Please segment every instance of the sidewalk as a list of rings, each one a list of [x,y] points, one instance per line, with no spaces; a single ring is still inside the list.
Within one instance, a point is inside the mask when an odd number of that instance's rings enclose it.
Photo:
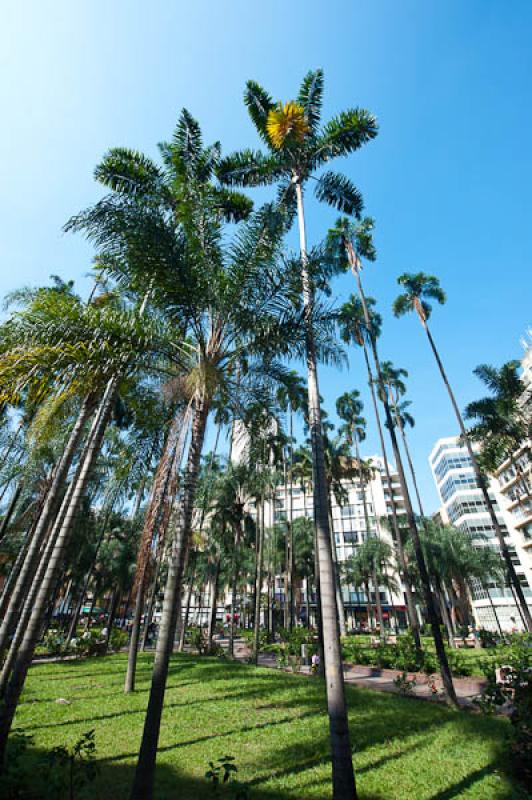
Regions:
[[[401,694],[393,682],[400,670],[386,669],[381,669],[369,666],[344,663],[344,678],[346,683],[391,693]],[[431,684],[424,673],[408,673],[408,680],[416,679],[416,683],[410,692],[408,696],[439,702],[444,700],[441,694],[442,682],[439,675],[434,676],[434,686],[437,691],[433,691]],[[479,695],[486,684],[485,679],[473,677],[462,678],[454,677],[454,685],[458,700],[462,707],[471,707],[473,698]],[[272,669],[277,668],[275,653],[259,653],[258,666]],[[243,660],[249,659],[251,652],[244,641],[236,641],[234,654],[236,659]],[[304,666],[297,672],[304,675],[310,676],[310,668]],[[285,668],[285,671],[292,672],[291,668]]]

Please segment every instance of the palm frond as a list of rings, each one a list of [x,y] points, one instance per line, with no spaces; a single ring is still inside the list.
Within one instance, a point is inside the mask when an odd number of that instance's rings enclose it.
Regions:
[[[340,174],[329,171],[320,176],[315,186],[315,193],[318,200],[325,202],[332,206],[339,211],[356,217],[360,217],[363,207],[363,201],[361,193],[347,177]]]
[[[266,126],[269,113],[274,106],[273,100],[263,87],[253,80],[249,80],[246,85],[244,96],[244,102],[254,125],[261,138],[269,145],[269,141]]]
[[[316,135],[320,121],[323,93],[324,78],[322,69],[318,69],[313,71],[309,71],[302,82],[298,96],[298,101],[303,108],[312,134]]]

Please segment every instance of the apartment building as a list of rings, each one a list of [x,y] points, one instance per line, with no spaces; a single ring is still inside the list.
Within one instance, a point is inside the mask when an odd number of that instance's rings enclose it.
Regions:
[[[466,448],[460,441],[459,437],[448,437],[437,440],[429,457],[429,462],[441,502],[439,517],[442,521],[453,525],[469,534],[476,546],[500,549],[481,490],[477,486],[472,463]],[[477,626],[496,631],[499,623],[504,631],[524,628],[511,586],[490,581],[485,585],[475,582],[472,588],[472,604]],[[497,480],[491,479],[489,489],[490,495],[494,501],[497,517],[507,540],[513,562],[527,598],[532,606],[532,571],[523,536],[516,528],[515,519],[509,510],[508,505]]]
[[[391,496],[386,477],[383,459],[377,455],[370,459],[373,469],[373,477],[363,487],[357,478],[350,477],[341,481],[345,493],[341,503],[332,495],[332,518],[337,557],[339,564],[347,560],[370,535],[378,535],[393,546],[391,527],[392,511]],[[313,501],[312,490],[294,483],[290,486],[277,486],[274,503],[267,503],[265,519],[267,527],[286,520],[290,509],[289,496],[292,495],[292,516],[294,520],[302,516],[313,518]],[[385,620],[395,616],[402,627],[406,626],[406,604],[396,562],[390,569],[401,588],[397,594],[391,594],[385,586],[379,587]],[[353,624],[367,624],[366,595],[360,588],[343,583],[343,600],[348,619]],[[404,502],[395,468],[390,465],[393,497],[399,515],[404,513]],[[280,577],[276,583],[276,596],[281,605],[284,601],[283,581]],[[368,532],[364,514],[363,493],[364,491],[370,524]],[[376,600],[372,594],[372,604]]]

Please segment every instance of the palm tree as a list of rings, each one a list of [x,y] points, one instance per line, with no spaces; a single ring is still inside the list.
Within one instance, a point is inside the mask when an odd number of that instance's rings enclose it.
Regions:
[[[338,311],[338,322],[342,338],[347,343],[353,343],[362,348],[365,362],[372,405],[378,432],[381,452],[389,494],[392,517],[393,536],[405,589],[408,619],[417,650],[421,652],[421,640],[418,620],[409,571],[404,552],[401,529],[394,497],[391,475],[375,389],[376,383],[370,361],[368,349],[372,340],[376,340],[380,334],[381,324],[381,316],[374,310],[375,300],[370,297],[365,297],[365,306],[359,297],[351,295],[349,299]],[[329,247],[338,254],[338,231],[334,230],[330,232]],[[343,258],[343,248],[340,252]]]
[[[524,494],[529,495],[530,487],[522,468],[515,459],[515,452],[532,435],[532,421],[520,402],[524,394],[525,386],[519,375],[520,361],[510,361],[498,368],[485,364],[479,365],[473,372],[483,382],[490,391],[490,395],[468,404],[463,415],[474,423],[468,434],[471,439],[480,443],[482,447],[479,463],[489,472],[494,472],[504,460],[509,459],[517,475]]]
[[[402,491],[410,534],[413,544],[423,589],[425,602],[441,673],[448,701],[457,706],[457,700],[450,669],[438,620],[428,574],[425,563],[416,519],[413,508],[394,426],[393,419],[382,374],[376,338],[371,336],[369,341],[375,366],[380,398],[384,408],[385,416]],[[371,331],[371,321],[362,284],[361,275],[362,263],[359,256],[364,255],[370,260],[375,260],[375,251],[372,240],[373,220],[367,218],[354,228],[347,220],[340,220],[337,224],[334,238],[343,245],[345,255],[354,275],[363,309],[367,329]]]
[[[346,110],[320,128],[323,81],[322,70],[307,73],[302,83],[297,100],[275,104],[269,94],[256,82],[248,81],[244,99],[256,130],[268,149],[267,153],[248,151],[237,153],[223,160],[218,173],[221,180],[229,184],[255,186],[279,181],[282,198],[292,204],[295,193],[299,230],[301,263],[300,268],[306,330],[306,356],[308,377],[309,417],[315,479],[314,494],[314,511],[319,553],[325,657],[325,668],[333,761],[333,797],[337,800],[356,796],[343,681],[340,640],[336,606],[334,570],[327,507],[327,494],[316,356],[313,338],[314,286],[309,271],[303,198],[303,188],[317,170],[333,158],[349,155],[377,135],[377,125],[374,117],[366,111],[359,109]],[[360,213],[362,206],[361,194],[348,179],[328,170],[315,180],[315,193],[317,198],[346,213]]]
[[[400,400],[406,393],[406,386],[404,381],[408,376],[408,371],[402,368],[395,368],[391,361],[384,361],[381,365],[384,383],[388,393],[389,400],[394,416],[394,421],[400,433],[410,472],[421,518],[424,517],[424,512],[414,467],[406,434],[406,426],[413,428],[415,424],[415,420],[408,410],[411,405],[410,401]]]
[[[500,546],[501,553],[505,562],[511,584],[517,597],[525,628],[532,633],[532,617],[524,596],[524,592],[514,567],[504,535],[496,513],[493,500],[490,496],[486,479],[482,472],[470,438],[466,430],[463,418],[457,403],[428,323],[432,311],[431,300],[441,305],[445,303],[445,294],[436,277],[421,273],[405,273],[398,277],[398,284],[405,289],[395,300],[393,306],[394,314],[398,317],[412,311],[416,313],[426,334],[457,419],[462,439],[465,445],[474,470],[476,480],[481,492]]]
[[[301,352],[304,342],[302,334],[296,338],[298,310],[293,308],[291,296],[291,276],[286,272],[284,262],[276,258],[280,237],[284,230],[284,218],[269,207],[259,211],[236,237],[229,250],[221,243],[219,227],[207,213],[208,225],[202,225],[200,242],[193,228],[190,236],[192,254],[204,284],[190,306],[190,339],[181,347],[182,371],[186,376],[185,386],[190,393],[191,436],[183,479],[177,529],[172,545],[148,708],[132,793],[132,800],[145,799],[152,797],[157,743],[169,663],[177,621],[185,556],[189,545],[198,474],[208,416],[213,404],[221,400],[232,408],[236,417],[241,417],[244,404],[265,400],[287,372],[277,359],[278,354],[286,355],[289,349]]]

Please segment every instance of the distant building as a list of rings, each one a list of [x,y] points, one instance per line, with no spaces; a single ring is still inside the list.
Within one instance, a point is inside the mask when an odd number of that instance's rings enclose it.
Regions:
[[[442,522],[451,524],[469,534],[475,545],[479,547],[490,547],[498,551],[499,547],[495,532],[489,516],[489,512],[475,478],[473,467],[466,448],[457,437],[447,437],[437,441],[429,457],[429,462],[440,498],[441,504],[438,514]],[[478,627],[497,631],[497,617],[503,630],[524,629],[523,624],[510,585],[500,586],[493,582],[483,587],[477,581],[472,588],[472,606]],[[532,606],[532,572],[523,537],[516,528],[514,519],[507,508],[507,503],[496,480],[492,480],[489,487],[490,495],[495,502],[496,514],[506,538],[514,565],[528,602]]]
[[[332,496],[332,516],[337,557],[340,564],[351,556],[369,535],[379,535],[393,547],[392,532],[392,508],[383,459],[377,455],[369,459],[374,468],[373,478],[363,489],[358,478],[347,478],[341,482],[346,493],[341,506],[336,497]],[[285,488],[282,484],[276,488],[275,501],[266,504],[265,521],[267,526],[286,521],[289,511],[289,495],[291,491],[293,520],[304,515],[313,519],[313,492],[295,483]],[[398,567],[394,559],[390,568],[394,578],[400,585],[399,593],[391,595],[385,586],[379,587],[385,620],[396,614],[401,627],[406,627],[406,608],[404,590],[400,580]],[[351,623],[367,624],[366,596],[360,587],[343,584],[344,608]],[[399,516],[405,513],[404,501],[401,491],[398,476],[394,467],[390,465],[393,496]],[[276,596],[280,603],[284,602],[283,580],[279,577],[276,582]],[[371,531],[367,530],[363,505],[363,491],[365,491]],[[374,605],[375,598],[373,593],[371,601]]]

